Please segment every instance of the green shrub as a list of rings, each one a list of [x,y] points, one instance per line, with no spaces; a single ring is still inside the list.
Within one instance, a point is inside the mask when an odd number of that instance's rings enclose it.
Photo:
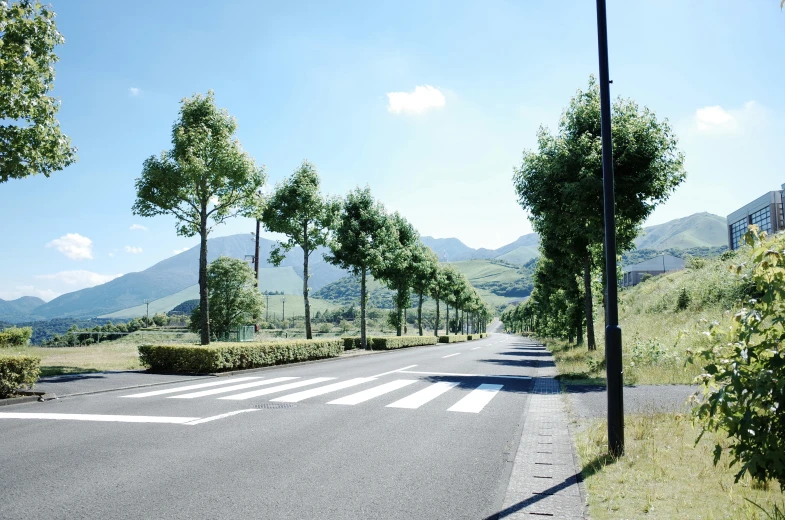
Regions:
[[[28,344],[32,335],[32,327],[24,327],[20,328],[16,327],[10,327],[0,331],[0,347],[7,346],[24,346]]]
[[[19,355],[11,356],[4,355],[0,357],[0,398],[6,398],[14,395],[17,390],[27,388],[31,388],[37,382],[40,372],[40,364],[41,360],[39,357]]]
[[[434,336],[391,336],[389,337],[376,337],[368,338],[370,348],[374,350],[389,350],[416,346],[433,345],[437,343],[437,338]]]
[[[188,345],[144,345],[138,347],[140,363],[153,371],[162,372],[191,373],[206,373],[246,369],[339,356],[344,349],[344,341],[341,337],[328,339],[271,341],[266,342],[230,343],[206,346]]]
[[[676,310],[686,310],[690,302],[690,298],[687,292],[686,288],[682,288],[679,293],[677,300],[676,306]]]
[[[352,336],[353,337],[344,337],[342,338],[344,346],[344,350],[349,350],[361,348],[361,337],[357,336],[356,337]]]
[[[713,324],[710,331],[711,345],[698,351],[689,361],[696,362],[702,358],[704,372],[695,381],[703,386],[704,398],[696,402],[693,412],[696,419],[702,422],[703,432],[725,430],[730,441],[714,447],[716,465],[724,449],[729,451],[731,465],[740,463],[739,470],[735,476],[737,481],[746,473],[759,482],[775,479],[785,491],[785,362],[783,318],[785,311],[785,235],[776,235],[773,240],[762,241],[757,229],[753,227],[743,238],[752,248],[752,266],[738,265],[734,270],[737,275],[745,275],[751,267],[750,279],[761,298],[748,300],[747,305],[734,315],[730,329]]]
[[[439,343],[450,343],[463,342],[468,340],[467,335],[451,335],[447,336],[445,335],[443,336],[439,336]]]

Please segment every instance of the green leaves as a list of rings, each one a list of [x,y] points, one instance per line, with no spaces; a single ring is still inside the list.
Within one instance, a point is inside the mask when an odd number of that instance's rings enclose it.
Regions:
[[[0,3],[0,121],[4,121],[0,126],[0,183],[40,173],[48,177],[54,171],[60,170],[75,162],[76,148],[71,147],[69,138],[61,133],[56,117],[60,101],[46,94],[53,88],[54,76],[54,64],[59,60],[53,50],[55,46],[64,43],[63,37],[57,30],[54,20],[56,14],[40,4],[24,0],[15,4]]]

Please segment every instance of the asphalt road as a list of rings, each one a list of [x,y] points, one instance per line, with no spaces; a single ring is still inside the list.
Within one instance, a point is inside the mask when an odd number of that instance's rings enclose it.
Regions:
[[[202,379],[140,389],[79,396],[41,403],[21,404],[0,409],[0,479],[3,483],[0,519],[144,518],[429,519],[485,518],[501,510],[512,459],[516,452],[532,383],[535,361],[520,358],[519,339],[495,333],[486,339],[463,343],[415,348],[218,378]]]

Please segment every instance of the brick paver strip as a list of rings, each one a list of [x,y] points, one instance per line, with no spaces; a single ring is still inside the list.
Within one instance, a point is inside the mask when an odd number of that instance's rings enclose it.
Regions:
[[[555,518],[568,520],[589,518],[586,512],[585,490],[579,479],[580,470],[578,466],[568,425],[567,416],[558,381],[554,378],[556,371],[552,356],[543,356],[544,346],[522,337],[516,343],[538,355],[524,358],[539,362],[534,377],[534,384],[520,443],[515,459],[502,510],[497,518],[510,519]]]

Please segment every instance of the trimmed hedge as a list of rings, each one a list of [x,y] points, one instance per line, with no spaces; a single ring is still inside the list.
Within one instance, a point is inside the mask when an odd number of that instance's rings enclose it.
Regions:
[[[342,337],[344,348],[344,350],[350,350],[357,349],[361,348],[361,337],[357,336],[350,337]],[[366,339],[369,340],[368,336]]]
[[[439,337],[439,343],[454,343],[468,341],[469,337],[466,335],[450,335],[448,336],[444,335]]]
[[[162,372],[191,373],[206,373],[246,369],[340,356],[344,349],[344,342],[342,338],[323,339],[236,343],[218,343],[207,346],[189,345],[144,345],[138,347],[140,363],[153,371]]]
[[[437,343],[437,338],[434,336],[392,336],[388,337],[376,337],[368,338],[369,346],[374,350],[390,350],[409,347],[429,345],[433,345]]]
[[[30,388],[37,382],[40,372],[40,364],[41,360],[39,357],[20,355],[9,356],[3,355],[0,358],[0,398],[6,398],[15,394],[17,390],[21,389]]]

